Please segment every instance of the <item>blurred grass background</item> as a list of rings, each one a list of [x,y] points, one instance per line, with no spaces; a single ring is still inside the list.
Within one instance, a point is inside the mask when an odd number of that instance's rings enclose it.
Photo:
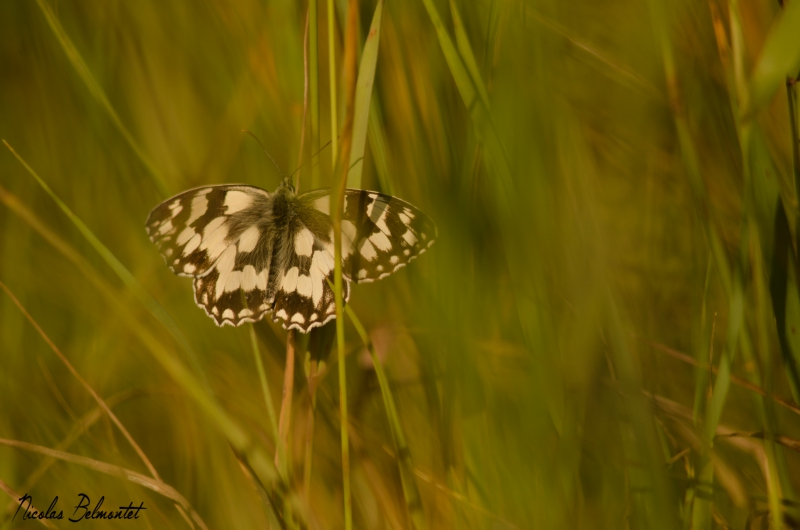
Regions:
[[[735,1],[671,2],[426,1],[385,3],[361,187],[391,192],[425,210],[439,226],[439,241],[424,257],[382,282],[354,287],[351,303],[386,369],[422,506],[409,505],[376,371],[351,321],[346,327],[353,510],[355,528],[800,528],[800,445],[796,332],[800,319],[797,283],[797,137],[792,125],[794,86],[783,81],[800,66],[800,2]],[[209,528],[264,528],[283,513],[288,527],[344,528],[336,354],[327,359],[317,394],[312,473],[306,499],[303,477],[309,394],[304,372],[305,342],[297,355],[288,485],[273,490],[270,462],[276,447],[246,327],[219,329],[193,304],[190,281],[171,275],[144,233],[144,220],[153,206],[188,187],[241,181],[273,190],[281,178],[245,129],[255,132],[286,175],[316,153],[308,125],[302,154],[305,2],[38,2],[0,3],[0,134],[132,275],[122,278],[4,145],[0,157],[0,279],[94,390],[110,405],[164,481],[182,495]],[[67,518],[80,491],[111,506],[145,502],[144,520],[103,523],[106,528],[181,528],[189,525],[169,498],[122,478],[8,445],[22,441],[150,475],[142,460],[6,293],[0,295],[0,483],[8,494],[0,505],[0,528],[38,527],[13,518],[17,496],[30,492],[41,510],[57,495]],[[330,141],[328,42],[334,42],[340,84],[347,2],[335,0],[335,34],[328,35],[326,2],[319,3],[320,146]],[[281,403],[286,333],[270,321],[255,325],[273,403]],[[366,39],[376,2],[359,2],[359,43]],[[331,184],[330,147],[314,159],[323,186]],[[295,508],[265,503],[254,476]],[[300,169],[300,190],[311,189],[311,162]],[[178,361],[192,380],[182,379],[165,359]],[[154,298],[174,322],[171,328],[153,307]],[[340,123],[346,111],[341,83],[337,105]],[[244,451],[253,467],[247,470],[236,457]]]

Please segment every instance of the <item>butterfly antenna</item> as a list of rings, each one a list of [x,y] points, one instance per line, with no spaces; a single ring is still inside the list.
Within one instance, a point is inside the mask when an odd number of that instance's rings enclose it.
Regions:
[[[293,174],[288,177],[284,177],[280,168],[273,158],[265,148],[258,138],[249,130],[243,129],[242,132],[246,133],[253,137],[258,143],[261,147],[263,151],[269,158],[275,166],[282,179],[284,184],[286,184],[288,180]]]
[[[315,154],[311,156],[311,158],[307,160],[298,166],[289,176],[289,178],[290,178],[295,175],[298,171],[317,156],[327,147],[333,142],[329,141],[319,149]]]

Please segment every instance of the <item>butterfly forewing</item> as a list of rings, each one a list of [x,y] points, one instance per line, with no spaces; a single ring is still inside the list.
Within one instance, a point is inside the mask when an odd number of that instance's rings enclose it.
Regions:
[[[356,283],[367,283],[386,277],[423,253],[432,245],[437,236],[436,226],[423,212],[403,200],[387,195],[365,190],[346,189],[342,227],[343,276]],[[325,214],[329,213],[329,194],[324,190],[310,192],[300,197]]]
[[[258,242],[258,234],[246,231],[266,207],[270,196],[267,192],[255,187],[243,185],[225,185],[199,188],[182,193],[162,203],[150,213],[146,224],[149,237],[158,247],[167,264],[174,273],[185,276],[200,276],[207,272],[229,246],[243,236],[243,241],[255,247]]]

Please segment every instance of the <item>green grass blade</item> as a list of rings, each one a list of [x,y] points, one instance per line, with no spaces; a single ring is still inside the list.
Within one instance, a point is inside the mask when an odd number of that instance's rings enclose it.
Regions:
[[[251,324],[249,331],[251,345],[262,390],[268,415],[269,424],[275,441],[278,457],[278,469],[283,480],[287,481],[287,476],[286,457],[284,447],[280,440],[278,424],[266,374],[258,345],[255,330]]]
[[[470,75],[462,59],[444,25],[434,5],[432,0],[422,0],[436,31],[438,40],[451,74],[471,118],[477,135],[484,143],[487,162],[487,167],[499,181],[502,191],[509,203],[513,204],[517,196],[515,192],[516,186],[513,180],[508,158],[504,147],[490,116],[488,107],[483,102],[480,93],[486,93],[479,78],[473,79]]]
[[[467,108],[472,109],[475,105],[476,98],[479,97],[473,81],[470,76],[440,17],[432,0],[423,0],[423,3],[434,26],[442,50],[451,73],[454,78],[461,96]]]
[[[335,13],[333,0],[328,0],[327,5],[328,27],[328,56],[330,107],[330,123],[332,167],[335,167],[339,151],[338,146],[338,134],[337,111],[338,101],[337,94],[337,90],[335,46]]]
[[[249,436],[235,421],[231,419],[207,390],[150,332],[130,311],[128,307],[110,293],[105,293],[109,302],[118,312],[121,319],[134,332],[156,360],[170,375],[198,404],[210,417],[211,421],[223,433],[235,450],[247,457],[250,463],[263,479],[272,483],[277,477],[274,467],[261,449],[253,445]],[[131,275],[91,232],[50,189],[47,185],[11,148],[4,140],[6,145],[39,183],[65,212],[89,241],[106,257],[119,266],[114,271],[125,273],[132,279]]]
[[[186,338],[174,321],[158,302],[154,299],[130,272],[94,234],[82,220],[76,215],[71,210],[13,148],[3,139],[5,145],[45,191],[74,224],[91,245],[136,297],[166,329],[170,332],[186,353],[198,374],[207,391],[211,394],[211,389],[206,379],[197,355]]]
[[[774,23],[766,39],[757,62],[751,76],[749,86],[749,103],[744,110],[744,114],[748,115],[759,111],[767,105],[778,88],[783,85],[787,77],[796,77],[800,71],[800,39],[798,35],[800,31],[800,2],[787,2],[781,17]]]
[[[371,105],[372,109],[369,114],[368,135],[371,150],[372,158],[376,168],[377,177],[381,187],[381,191],[390,195],[394,195],[394,187],[389,169],[387,141],[382,118],[380,114],[380,106],[378,102],[378,95],[374,94]]]
[[[311,150],[312,156],[319,152],[320,144],[320,119],[319,96],[319,55],[318,4],[319,0],[309,0],[309,96],[311,131]],[[311,162],[311,189],[318,189],[321,185],[319,160]]]
[[[132,135],[124,125],[89,68],[74,45],[46,0],[37,0],[37,4],[44,15],[49,25],[73,67],[92,95],[107,113],[126,141],[145,167],[159,191],[165,197],[170,195],[168,186],[159,172],[152,163]]]
[[[162,480],[157,471],[137,442],[105,401],[80,374],[66,357],[39,325],[33,317],[5,284],[0,280],[0,287],[12,301],[50,348],[85,389],[92,397],[107,415],[111,421],[115,424],[140,458],[151,474],[158,481]]]
[[[609,319],[608,324],[610,351],[620,388],[627,396],[625,407],[629,425],[623,428],[629,433],[623,437],[626,455],[629,459],[633,457],[637,464],[628,468],[631,475],[631,488],[644,488],[651,493],[646,496],[637,496],[636,501],[647,528],[678,528],[679,524],[674,509],[672,490],[663,472],[663,458],[657,434],[655,420],[648,412],[648,407],[641,395],[641,383],[630,347],[620,311],[613,296],[609,295],[607,303]]]
[[[345,309],[364,344],[369,351],[378,380],[397,455],[404,497],[413,528],[418,529],[427,529],[427,523],[423,512],[420,494],[414,478],[414,470],[413,461],[404,434],[388,379],[366,330],[349,305]]]
[[[350,0],[348,7],[343,64],[346,108],[341,141],[341,152],[338,156],[334,153],[333,187],[330,197],[330,210],[332,214],[332,225],[334,236],[334,293],[336,312],[336,331],[338,360],[339,402],[341,420],[340,437],[342,461],[343,483],[344,522],[346,530],[352,530],[352,502],[349,443],[349,429],[346,376],[344,322],[344,302],[342,294],[343,285],[342,268],[342,232],[341,227],[343,215],[344,197],[347,180],[347,163],[350,159],[356,86],[356,64],[358,37],[358,13],[356,0]],[[329,16],[334,15],[329,4]]]
[[[376,69],[380,39],[381,20],[383,7],[383,0],[379,0],[374,13],[368,36],[364,45],[356,83],[355,104],[353,123],[352,143],[349,161],[349,169],[347,179],[347,187],[361,189],[361,178],[363,166],[363,159],[365,150],[370,111],[370,104]]]
[[[471,47],[459,12],[455,0],[450,0],[450,7],[455,31],[458,50],[475,87],[479,94],[484,105],[489,109],[489,98],[483,83],[479,68]]]

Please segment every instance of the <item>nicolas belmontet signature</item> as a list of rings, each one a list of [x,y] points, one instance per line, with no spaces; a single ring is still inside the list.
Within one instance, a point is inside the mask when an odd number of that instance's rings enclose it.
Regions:
[[[131,501],[128,506],[121,506],[115,510],[100,510],[105,500],[104,496],[100,497],[95,506],[91,507],[91,501],[89,495],[78,493],[78,502],[72,515],[68,520],[75,523],[85,520],[108,519],[139,519],[139,510],[146,510],[142,501],[137,507]],[[22,514],[22,520],[63,519],[63,511],[57,509],[58,495],[54,498],[47,510],[39,511],[32,507],[33,500],[30,495],[26,494],[19,499],[19,506],[12,520],[14,520],[21,510],[25,510]]]

